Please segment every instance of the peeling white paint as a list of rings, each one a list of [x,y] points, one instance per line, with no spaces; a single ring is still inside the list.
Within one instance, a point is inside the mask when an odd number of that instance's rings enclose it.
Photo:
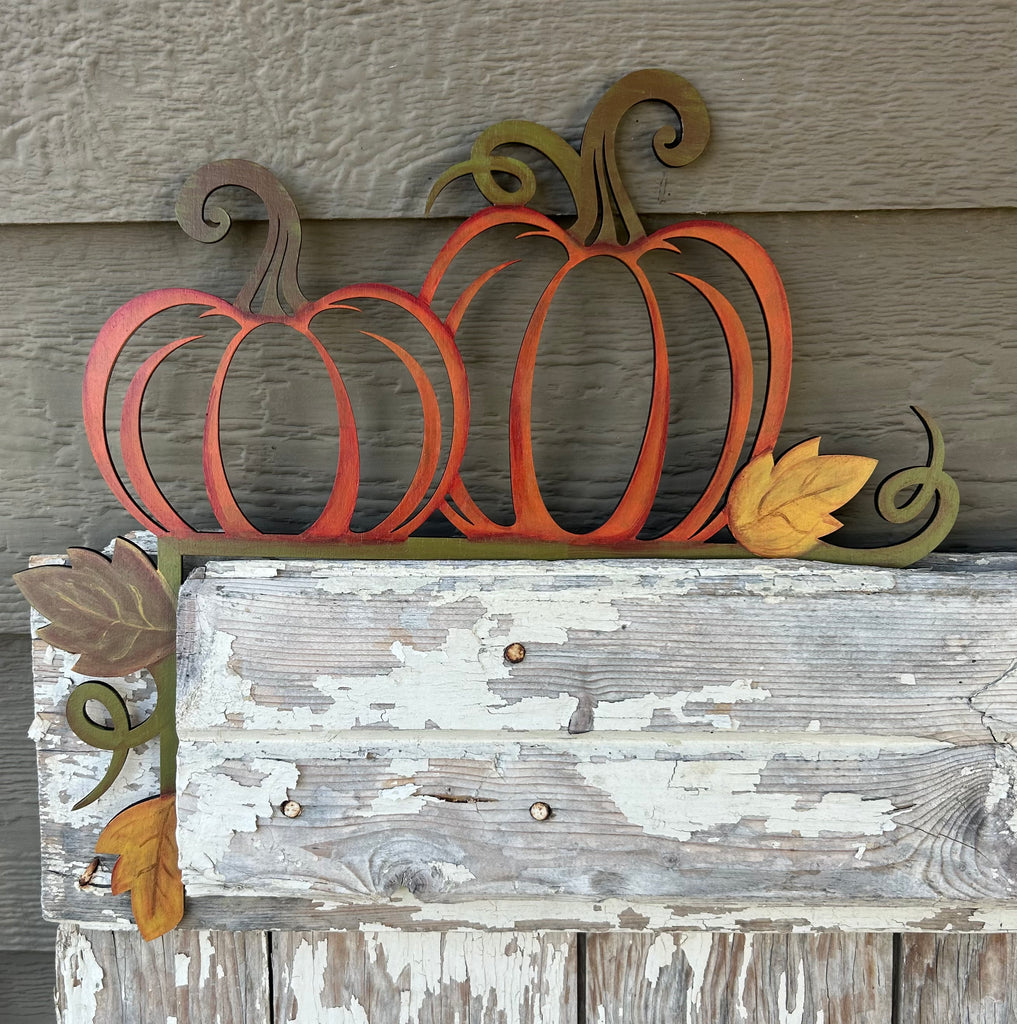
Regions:
[[[718,729],[737,729],[739,724],[726,712],[686,713],[688,703],[701,704],[729,705],[741,702],[761,702],[771,696],[771,691],[755,685],[751,679],[739,678],[726,685],[706,685],[679,690],[671,694],[650,693],[644,696],[600,703],[597,708],[596,721],[600,729],[637,730],[647,728],[657,711],[671,714],[678,724],[706,724]]]
[[[786,974],[782,974],[778,987],[778,992],[782,993],[784,1003],[782,1015],[780,1019],[781,1024],[803,1024],[804,1019],[805,971],[804,961],[799,960],[796,975],[796,984],[794,997],[792,995],[791,988],[788,984]],[[815,1024],[822,1024],[822,1020],[817,1020]]]
[[[93,951],[86,934],[77,928],[69,927],[61,930],[58,941],[57,967],[60,972],[59,990],[62,995],[59,1024],[79,1024],[83,1022],[91,1022],[97,1019],[98,995],[104,988],[104,972]]]
[[[216,949],[210,931],[199,931],[198,939],[200,963],[199,972],[199,987],[204,988],[206,984],[212,981],[212,966],[213,960],[217,961]]]
[[[702,1003],[703,987],[706,980],[706,975],[710,954],[713,944],[711,934],[703,932],[685,935],[681,937],[681,952],[692,973],[689,996],[689,1001],[692,1006]]]
[[[871,869],[867,851],[887,846],[877,838],[895,827],[893,802],[842,789],[803,798],[800,792],[775,791],[791,760],[831,761],[878,772],[882,758],[950,748],[951,743],[923,738],[924,719],[902,715],[900,703],[928,697],[943,681],[901,654],[880,678],[894,698],[897,721],[914,724],[916,735],[868,730],[873,707],[858,706],[858,734],[844,732],[844,707],[810,720],[802,705],[792,730],[780,729],[780,715],[791,688],[771,671],[759,687],[746,676],[702,686],[692,672],[677,691],[595,702],[596,739],[559,736],[577,707],[573,693],[504,698],[534,664],[510,668],[501,656],[505,641],[517,638],[533,644],[568,645],[577,630],[621,636],[627,619],[614,596],[751,593],[786,607],[795,598],[899,590],[904,596],[921,594],[921,575],[846,567],[741,564],[668,566],[650,562],[569,567],[574,582],[555,590],[561,566],[489,562],[478,566],[394,565],[379,573],[377,564],[320,565],[311,570],[324,591],[365,595],[432,588],[432,607],[458,615],[434,647],[434,621],[418,647],[406,623],[379,648],[392,668],[354,678],[337,673],[312,680],[329,706],[325,714],[257,705],[257,672],[233,655],[234,634],[219,628],[211,642],[218,666],[183,694],[181,764],[181,849],[210,892],[226,890],[217,871],[238,836],[255,879],[232,890],[257,895],[258,875],[277,876],[305,855],[288,844],[308,833],[309,815],[287,826],[276,820],[278,806],[299,783],[298,758],[376,757],[391,783],[349,799],[351,817],[422,815],[441,806],[424,797],[420,776],[435,757],[492,758],[503,782],[514,762],[550,756],[608,796],[636,824],[653,836],[721,843],[733,824],[745,821],[764,835],[815,838],[829,834],[865,840],[842,844],[846,861],[858,879]],[[80,812],[69,809],[101,776],[110,755],[81,747],[61,722],[63,702],[78,678],[63,655],[39,646],[38,660],[48,664],[31,733],[42,749],[41,773],[44,813],[53,824],[96,831],[119,809],[158,790],[155,743],[132,752],[124,774],[106,797]],[[498,907],[486,901],[424,906],[413,913],[456,922],[469,913],[482,929],[491,921],[582,917],[594,926],[608,919],[585,903],[545,897]],[[910,908],[783,908],[788,920],[827,921],[830,928],[861,920],[906,930],[935,920],[937,910],[927,903]],[[1000,754],[990,777],[981,761],[960,768],[984,788],[985,808],[1017,830],[1017,805],[1012,809],[1017,773]],[[615,921],[630,921],[633,909],[672,928],[720,927],[726,912],[669,909],[625,902],[615,907]],[[438,847],[418,862],[454,887],[476,882],[477,864]],[[272,582],[302,568],[295,563],[267,562],[251,571],[249,563],[229,563],[221,576]],[[152,697],[150,681],[137,676],[122,683],[133,717]],[[984,644],[957,634],[945,639],[958,662],[973,665]],[[354,865],[350,884],[365,906],[382,901]],[[1007,706],[1013,686],[1009,691],[980,689],[973,706]],[[675,733],[645,732],[655,713],[674,716]],[[493,743],[495,730],[527,730],[517,743]],[[43,850],[44,861],[67,871],[56,849]],[[747,717],[775,725],[768,732],[746,728]],[[751,908],[760,921],[781,910],[768,905]],[[989,922],[1007,920],[1005,911],[981,910]],[[221,743],[242,733],[246,748]],[[222,968],[217,963],[201,973],[203,981]],[[446,729],[444,753],[433,740]],[[951,683],[949,700],[966,696]],[[383,723],[394,732],[361,729]],[[293,877],[293,890],[313,882]],[[508,582],[491,589],[496,573]],[[972,930],[987,923],[970,916]],[[87,894],[97,908],[104,897]],[[462,813],[484,814],[481,805]]]
[[[391,896],[388,901],[405,909],[416,928],[502,932],[516,931],[524,921],[529,929],[537,922],[549,929],[653,931],[667,929],[692,932],[713,931],[783,931],[798,933],[817,931],[878,932],[943,931],[951,922],[954,931],[1017,931],[1017,908],[995,906],[972,909],[970,903],[886,903],[876,904],[751,902],[709,907],[615,898],[595,901],[549,897],[530,899],[457,901],[453,903],[419,903],[406,891]],[[315,907],[325,914],[360,904],[369,909],[376,901],[345,901],[339,902],[315,901]],[[358,925],[361,932],[384,932],[403,928],[368,920]],[[646,924],[632,925],[633,913],[644,919]]]
[[[313,941],[302,940],[293,955],[290,966],[289,977],[290,987],[295,995],[296,1013],[289,1018],[288,1024],[371,1024],[364,1008],[352,993],[346,993],[347,1001],[345,1006],[324,1005],[324,998],[332,966],[329,961],[327,940],[321,936]]]
[[[179,686],[176,713],[178,723],[187,721],[194,704],[200,706],[200,713],[206,721],[209,714],[217,713],[220,720],[225,723],[227,714],[251,699],[251,682],[234,670],[233,647],[236,636],[208,627],[207,632],[208,640],[199,665],[196,685],[192,687]],[[207,614],[204,604],[198,603],[198,628]]]
[[[416,814],[426,806],[427,802],[419,793],[419,787],[413,782],[391,788],[382,789],[367,807],[358,807],[353,813],[359,817],[373,817],[386,814]]]
[[[774,565],[772,574],[761,580],[746,579],[743,585],[746,593],[769,597],[798,596],[814,596],[849,591],[857,591],[865,593],[887,592],[898,588],[899,575],[892,570],[864,567],[822,565],[816,566],[793,562]]]
[[[644,962],[644,977],[650,985],[656,984],[660,974],[672,964],[677,947],[674,936],[669,933],[663,933],[655,937],[647,952]]]
[[[217,868],[236,834],[255,832],[259,818],[269,818],[288,797],[288,791],[297,785],[299,773],[295,765],[286,761],[254,757],[249,763],[251,771],[263,776],[255,785],[245,785],[220,770],[223,759],[222,754],[214,750],[184,750],[182,743],[178,766],[178,822],[186,816],[190,827],[178,829],[181,868],[205,877],[222,880]],[[208,976],[203,963],[202,977]]]
[[[429,867],[439,872],[450,885],[460,884],[474,880],[476,877],[465,865],[444,861],[434,861],[429,863]]]
[[[180,987],[186,987],[188,983],[188,978],[191,956],[184,952],[177,952],[174,957],[175,986]]]
[[[580,762],[575,768],[587,782],[608,795],[626,818],[650,834],[682,840],[749,818],[762,819],[764,831],[771,834],[808,836],[833,835],[878,835],[896,827],[892,817],[896,807],[887,799],[870,800],[853,793],[826,793],[817,804],[804,804],[799,793],[759,792],[762,775],[770,761],[760,759],[704,761],[648,761],[639,763],[638,771],[628,771],[617,761],[594,763]]]

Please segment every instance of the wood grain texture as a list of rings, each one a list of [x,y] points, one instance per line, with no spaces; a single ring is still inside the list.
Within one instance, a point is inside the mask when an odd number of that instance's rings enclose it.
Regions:
[[[281,932],[273,935],[272,953],[275,1021],[290,1024],[321,1024],[326,1021],[359,1021],[365,1024],[443,1024],[456,1020],[510,1024],[569,1024],[576,1019],[576,936],[560,933],[493,934],[464,932],[443,934],[355,933]]]
[[[770,249],[789,290],[796,341],[792,394],[780,448],[821,433],[822,450],[880,458],[874,479],[926,458],[925,435],[907,405],[918,403],[937,417],[946,438],[946,467],[958,480],[964,505],[949,544],[956,550],[1017,549],[1017,484],[1007,468],[1017,460],[1012,381],[1017,379],[1017,356],[1012,313],[1017,306],[1017,212],[743,216],[734,221]],[[11,304],[0,330],[7,382],[0,426],[8,442],[0,510],[7,542],[0,556],[0,627],[12,633],[25,631],[26,605],[8,578],[35,553],[81,543],[98,546],[136,525],[105,488],[88,450],[81,423],[80,388],[87,352],[100,326],[119,304],[151,288],[187,284],[232,297],[239,289],[260,245],[252,227],[214,246],[197,245],[173,226],[132,225],[99,227],[6,227],[0,237],[18,259],[4,262],[0,275]],[[645,309],[629,290],[626,275],[591,269],[575,290],[561,289],[542,345],[534,403],[535,452],[542,485],[553,513],[574,530],[590,529],[609,515],[631,470],[637,434],[644,424],[648,373]],[[253,343],[239,361],[224,450],[242,504],[268,528],[293,529],[321,508],[334,468],[326,381],[302,348]],[[486,288],[458,335],[471,375],[473,416],[463,475],[475,496],[496,518],[508,515],[505,425],[509,381],[527,315],[554,259],[499,236],[450,271],[449,286],[436,300],[443,311],[488,258],[525,257]],[[662,529],[701,494],[720,448],[728,387],[725,348],[711,316],[672,278],[658,289],[672,332],[674,426],[652,529]],[[416,463],[416,401],[371,350],[344,335],[332,339],[357,408],[364,476],[357,528],[376,521]],[[306,230],[304,288],[320,296],[343,283],[378,279],[417,291],[452,222],[410,223],[315,223]],[[154,468],[182,510],[210,523],[200,481],[201,426],[208,396],[209,359],[222,339],[214,330],[191,366],[167,366],[151,387],[147,436]],[[873,546],[909,534],[877,519],[869,486],[845,511],[841,543]],[[717,284],[740,306],[758,353],[760,326],[736,270],[690,248],[689,268]],[[174,321],[170,328],[188,331],[193,323]]]
[[[82,929],[72,925],[62,925],[57,940],[57,1024],[145,1024],[206,1024],[215,1020],[228,1024],[271,1024],[267,938],[260,932],[217,932],[177,930],[146,944],[134,933]]]
[[[103,826],[120,811],[134,803],[159,793],[159,746],[151,742],[132,751],[121,775],[102,798],[76,812],[72,806],[87,794],[106,770],[109,754],[86,745],[72,733],[65,716],[66,699],[73,687],[87,678],[73,671],[74,657],[57,651],[35,638],[32,652],[36,716],[30,733],[36,744],[41,841],[42,891],[43,911],[48,920],[85,922],[108,927],[132,928],[129,894],[114,896],[111,892],[111,874],[116,858],[104,855],[86,885],[79,881],[96,856],[95,845]],[[108,680],[126,700],[133,721],[138,722],[154,708],[155,687],[147,673],[139,673],[125,679]]]
[[[10,59],[0,80],[8,111],[0,138],[0,210],[7,221],[167,220],[182,177],[209,159],[240,156],[258,159],[287,176],[306,215],[317,217],[388,217],[418,215],[434,177],[464,156],[478,131],[502,118],[530,118],[577,138],[594,101],[613,82],[634,68],[663,66],[689,77],[703,93],[714,120],[709,156],[686,170],[666,172],[640,152],[632,190],[646,210],[838,209],[1007,205],[1014,200],[1010,183],[1015,87],[1010,65],[1015,31],[1006,6],[935,1],[913,12],[869,0],[846,8],[795,0],[674,6],[664,0],[642,3],[597,0],[582,7],[518,0],[509,16],[494,0],[469,4],[397,2],[373,9],[353,0],[305,10],[274,0],[231,0],[217,16],[213,45],[202,7],[183,17],[168,8],[141,19],[109,0],[66,11],[53,0],[25,11],[6,0]],[[459,213],[475,207],[475,195],[464,187],[445,200],[443,209]]]
[[[0,1004],[5,1020],[15,1024],[55,1024],[55,980],[53,943],[46,952],[19,952],[7,950],[0,952]]]
[[[588,906],[611,897],[652,902],[701,901],[719,908],[774,897],[801,903],[910,900],[955,906],[974,900],[1012,900],[1016,895],[1011,792],[997,803],[995,791],[1016,769],[1014,756],[983,747],[889,751],[890,742],[854,745],[842,737],[810,744],[790,735],[758,744],[747,738],[702,744],[686,739],[672,746],[653,734],[642,740],[564,743],[552,740],[490,743],[465,735],[452,744],[332,741],[334,751],[326,761],[262,738],[256,749],[223,742],[218,753],[185,741],[180,751],[179,844],[185,887],[194,895],[304,896],[324,902],[369,902],[409,891],[419,900],[444,904],[452,915],[456,899],[544,899],[570,896]],[[550,804],[554,816],[546,823],[533,822],[527,810],[536,800]],[[305,808],[295,823],[277,809],[288,798]]]
[[[587,1019],[609,1024],[731,1024],[755,1020],[769,1024],[884,1024],[891,1020],[892,939],[887,935],[843,934],[821,935],[756,935],[664,933],[654,936],[619,933],[591,935],[587,942]]]
[[[290,729],[305,717],[311,729],[277,750],[262,741],[283,736],[271,723],[249,736],[257,751],[225,745],[223,703],[215,729],[184,739],[182,830],[192,834],[189,926],[235,923],[245,927],[402,927],[745,928],[1003,928],[1015,917],[1007,908],[1012,790],[1012,682],[1006,666],[996,682],[980,683],[958,707],[953,741],[935,738],[951,732],[921,714],[936,697],[933,685],[894,731],[881,731],[875,713],[858,715],[860,734],[808,728],[832,710],[818,691],[810,700],[823,709],[781,735],[768,728],[710,733],[709,717],[735,713],[738,701],[688,700],[685,732],[602,733],[570,737],[561,730],[498,742],[453,731],[316,731],[308,709],[276,701],[276,726]],[[41,644],[36,647],[45,898],[48,913],[58,918],[127,925],[127,900],[108,896],[108,862],[84,891],[77,884],[102,826],[120,807],[156,792],[155,751],[140,749],[109,796],[80,812],[67,811],[103,771],[106,755],[82,746],[68,732],[61,708],[74,678],[63,656]],[[892,578],[903,593],[929,593],[928,607],[945,601],[944,582],[971,567],[984,616],[1007,590],[1013,559],[941,557],[954,571],[894,573],[807,567],[813,590],[829,589],[831,571],[864,580],[865,598],[879,597]],[[774,588],[783,567],[738,563],[713,588],[732,591],[759,571],[777,572],[760,604],[769,609],[794,601],[791,583]],[[588,846],[591,830],[629,870],[624,879],[606,875]],[[847,885],[847,898],[878,894],[885,902],[876,908],[817,897],[824,885]],[[143,679],[117,682],[139,715],[152,697]],[[557,814],[544,831],[527,814],[533,799],[548,799]],[[893,674],[882,694],[907,703],[915,686]],[[217,844],[233,848],[218,878],[205,854]],[[307,806],[296,822],[278,815],[278,804],[291,796]],[[516,900],[496,914],[483,902],[493,887]],[[263,873],[272,848],[285,858],[293,874]],[[677,875],[660,867],[692,834]],[[761,870],[745,851],[762,843],[769,852]],[[645,772],[661,777],[657,796],[645,793]],[[719,847],[729,859],[730,876],[714,871]],[[275,564],[257,585],[288,579]],[[519,882],[519,857],[532,857],[532,873]],[[204,697],[231,700],[228,688],[212,686]],[[614,896],[591,905],[568,892]],[[196,710],[185,693],[183,723]],[[641,562],[609,569],[637,574]],[[515,670],[532,666],[539,644]],[[710,793],[729,803],[723,812],[711,803]],[[415,628],[430,637],[424,620],[411,616]],[[505,847],[506,828],[516,835],[511,853]],[[309,639],[307,622],[292,637]],[[507,567],[522,579],[525,565]],[[693,569],[671,562],[669,572]]]
[[[953,1024],[1012,1024],[1017,1018],[1017,934],[986,935],[932,934],[902,937],[901,971],[898,986],[899,1020],[918,1024],[949,1021]]]
[[[683,734],[741,730],[919,738],[954,744],[979,744],[991,739],[984,717],[1017,723],[1017,695],[1011,671],[1017,646],[1017,592],[1006,560],[994,572],[991,557],[980,572],[962,568],[889,570],[777,561],[594,560],[566,562],[211,562],[185,583],[180,599],[177,721],[182,739],[206,742],[264,733],[272,740],[300,738],[310,749],[349,729],[507,732],[671,731]],[[511,665],[502,652],[513,642],[525,644],[525,660]]]
[[[1014,594],[1012,571],[965,571],[959,558],[951,571],[861,569],[774,562],[384,563],[212,562],[181,591],[178,708],[178,834],[185,885],[192,896],[310,898],[328,906],[391,899],[403,890],[454,917],[458,901],[530,899],[550,913],[556,899],[577,900],[580,916],[609,897],[655,904],[697,900],[714,908],[775,897],[805,904],[918,901],[932,912],[976,900],[1009,902],[1017,893],[1012,815],[1017,761],[1001,724],[1012,719]],[[969,676],[983,661],[976,635],[995,648],[983,680]],[[516,639],[528,647],[523,663],[508,665],[503,648]],[[551,819],[535,823],[528,810],[538,800],[551,805]],[[304,807],[296,820],[279,812],[287,799]],[[569,735],[580,711],[585,733]],[[772,716],[751,710],[772,700]]]

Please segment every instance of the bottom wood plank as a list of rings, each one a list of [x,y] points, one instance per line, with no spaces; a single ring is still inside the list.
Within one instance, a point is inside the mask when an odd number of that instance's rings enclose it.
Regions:
[[[251,1024],[271,1024],[267,940],[264,932],[246,933],[177,930],[146,944],[135,932],[87,930],[72,925],[61,925],[57,940],[57,1024]]]
[[[353,1024],[447,1024],[454,1021],[497,1022],[501,1024],[573,1024],[577,1020],[576,991],[576,935],[565,933],[365,933],[281,932],[273,935],[274,1021],[289,1024]]]
[[[587,945],[586,984],[587,1020],[605,1024],[731,1024],[748,1021],[769,1024],[887,1024],[891,1019],[892,938],[888,935],[856,934],[752,934],[662,933],[658,935],[615,933],[588,936]]]
[[[908,1024],[1013,1024],[1017,1021],[1017,934],[928,934],[903,936],[899,984],[899,1020]]]

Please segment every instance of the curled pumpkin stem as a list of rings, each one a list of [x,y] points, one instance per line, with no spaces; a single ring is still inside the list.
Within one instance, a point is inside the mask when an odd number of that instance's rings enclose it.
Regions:
[[[662,69],[648,69],[625,76],[605,93],[588,119],[579,152],[555,132],[531,121],[505,120],[486,129],[475,141],[470,158],[448,169],[437,179],[427,199],[428,212],[438,194],[452,181],[470,174],[483,195],[493,205],[528,205],[536,192],[536,178],[524,160],[495,153],[499,147],[512,144],[525,146],[546,156],[561,174],[572,195],[578,217],[568,231],[581,244],[629,244],[647,235],[623,182],[617,161],[616,136],[622,118],[638,103],[655,100],[669,105],[678,118],[678,127],[663,126],[653,135],[653,151],[666,166],[677,167],[691,163],[705,150],[711,127],[706,107],[698,91],[682,77]],[[494,173],[509,175],[519,184],[516,189],[506,189],[495,180]]]
[[[257,265],[235,300],[236,307],[250,314],[257,293],[265,287],[261,313],[268,316],[284,316],[295,311],[308,301],[299,287],[297,274],[301,239],[301,227],[296,207],[286,189],[266,168],[247,160],[231,159],[206,164],[189,177],[182,188],[176,206],[176,218],[182,229],[193,238],[204,243],[214,243],[226,236],[232,224],[231,216],[223,207],[206,205],[214,192],[229,186],[242,187],[258,196],[265,206],[269,220],[268,236]]]

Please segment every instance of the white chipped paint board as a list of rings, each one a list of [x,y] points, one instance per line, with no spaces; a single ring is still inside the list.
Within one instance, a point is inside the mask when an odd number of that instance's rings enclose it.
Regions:
[[[300,901],[302,920],[328,924],[351,907],[367,920],[409,926],[677,927],[698,907],[699,922],[725,927],[725,907],[764,928],[768,917],[822,923],[824,907],[901,927],[924,927],[965,913],[1010,920],[1017,889],[1017,755],[1008,744],[1017,718],[1017,587],[1012,574],[974,557],[934,569],[890,570],[790,563],[629,561],[440,563],[214,562],[187,582],[180,597],[179,840],[186,887],[192,898],[237,897],[282,908]],[[525,660],[511,665],[502,652],[512,641],[526,645]],[[548,821],[535,821],[528,810],[538,800],[553,808]],[[295,820],[279,812],[286,799],[303,806]]]

